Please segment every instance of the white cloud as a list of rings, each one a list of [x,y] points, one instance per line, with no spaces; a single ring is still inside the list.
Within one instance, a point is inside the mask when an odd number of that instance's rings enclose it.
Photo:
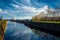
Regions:
[[[20,8],[20,6],[15,4],[10,4],[15,8]]]
[[[7,13],[7,11],[0,9],[0,13],[5,14]]]
[[[23,9],[28,12],[38,12],[36,8],[27,6],[22,6]]]
[[[0,9],[0,13],[2,10],[3,9]]]
[[[46,10],[48,6],[44,6],[43,8],[37,8],[24,5],[25,6],[21,6],[14,4],[11,5],[16,8],[22,12],[27,12],[34,13],[38,13],[42,11],[45,11]]]
[[[48,6],[46,5],[41,8],[37,8],[28,6],[22,6],[22,9],[25,9],[23,10],[31,13],[36,13],[33,15],[38,14],[41,12],[45,12],[46,13],[47,8],[48,10]]]
[[[40,12],[40,9],[39,9],[32,7],[24,5],[25,6],[21,6],[14,4],[12,4],[13,7],[18,9],[17,13],[18,12],[20,11],[21,12],[30,12],[27,14],[32,13],[34,13],[34,15],[39,12]],[[16,11],[15,10],[15,12],[16,12]]]
[[[25,0],[26,2],[30,4],[30,0]]]
[[[23,19],[21,20],[26,19],[32,19],[32,16],[27,16],[21,17],[22,16],[16,18],[19,19]]]
[[[15,3],[23,6],[25,4],[31,5],[31,3],[30,0],[21,0],[18,2],[17,0],[13,0]],[[20,1],[22,2],[21,4]],[[23,4],[22,4],[23,3]]]
[[[13,17],[16,15],[12,14],[11,15],[11,11],[5,10],[0,9],[0,14],[4,14],[2,15],[0,16],[3,16],[4,15],[4,18],[2,19],[10,19],[12,18],[9,18],[10,17],[14,18]],[[7,18],[5,18],[5,15],[6,15]],[[9,16],[8,18],[8,16],[9,14]]]
[[[24,5],[20,3],[14,0],[15,3],[19,5]]]
[[[38,14],[41,12],[46,12],[46,11],[48,8],[48,6],[45,6],[41,8],[30,7],[28,6],[24,6],[22,7],[25,11],[33,13],[36,13],[33,15]]]
[[[15,4],[11,4],[14,8],[17,8],[19,10],[20,9],[21,11],[27,11],[27,12],[37,12],[41,10],[38,10],[35,8],[33,7],[23,5],[23,6],[20,6]],[[21,8],[21,9],[20,8]],[[23,10],[22,9],[23,9]]]
[[[46,5],[45,4],[44,9],[48,9],[48,6]]]

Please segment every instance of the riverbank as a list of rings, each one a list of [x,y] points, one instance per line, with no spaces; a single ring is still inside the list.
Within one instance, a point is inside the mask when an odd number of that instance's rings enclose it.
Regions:
[[[4,35],[6,28],[7,24],[7,20],[0,20],[0,40],[4,40]]]
[[[33,22],[37,22],[48,23],[56,23],[54,24],[60,23],[60,21],[42,21],[36,20],[32,20]]]

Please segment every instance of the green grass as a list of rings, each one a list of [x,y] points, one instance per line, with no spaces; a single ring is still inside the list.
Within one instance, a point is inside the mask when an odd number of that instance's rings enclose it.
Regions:
[[[39,21],[35,20],[32,22],[37,22],[48,23],[60,23],[60,21]]]
[[[0,20],[0,25],[5,24],[7,21],[8,20]]]

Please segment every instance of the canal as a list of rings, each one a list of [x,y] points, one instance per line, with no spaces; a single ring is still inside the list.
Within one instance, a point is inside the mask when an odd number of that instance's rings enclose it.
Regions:
[[[14,22],[10,22],[10,20],[7,25],[6,31],[4,36],[4,40],[60,40],[60,38],[58,37],[56,37],[52,35],[46,33],[36,30],[33,29],[33,30],[29,28],[23,24]]]

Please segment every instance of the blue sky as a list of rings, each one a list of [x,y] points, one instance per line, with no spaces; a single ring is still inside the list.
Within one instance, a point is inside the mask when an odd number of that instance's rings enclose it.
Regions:
[[[3,16],[4,18],[9,19],[10,18],[11,19],[15,17],[17,19],[31,19],[31,17],[37,14],[42,10],[45,10],[47,7],[48,6],[52,8],[60,7],[59,3],[60,5],[60,0],[0,0],[0,16]]]

